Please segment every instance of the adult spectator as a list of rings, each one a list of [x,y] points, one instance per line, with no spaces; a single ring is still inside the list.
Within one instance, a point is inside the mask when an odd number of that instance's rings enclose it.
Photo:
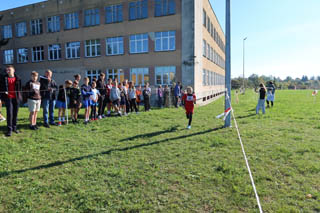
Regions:
[[[105,100],[107,91],[106,89],[105,74],[103,73],[101,73],[97,82],[97,86],[96,86],[99,91],[100,95],[98,99],[98,118],[101,119],[105,117],[104,112],[105,112],[106,102]]]
[[[272,81],[270,81],[267,86],[267,101],[266,99],[267,104],[267,108],[269,108],[270,107],[269,102],[271,102],[271,106],[272,108],[274,104],[275,88],[275,87]]]
[[[182,83],[178,82],[175,87],[174,89],[175,103],[175,107],[178,108],[180,102],[181,92],[181,84]]]
[[[22,100],[22,96],[21,92],[22,88],[21,84],[21,80],[15,73],[15,68],[11,65],[10,65],[6,67],[6,74],[1,79],[0,85],[1,99],[5,102],[7,114],[7,131],[6,136],[9,137],[12,135],[12,132],[19,133],[19,131],[17,128],[17,120],[19,105]]]
[[[52,71],[48,69],[45,73],[45,76],[41,76],[40,79],[40,86],[42,102],[43,112],[44,126],[50,129],[50,125],[57,125],[54,120],[54,109],[56,101],[56,91],[58,88],[56,83],[52,78]]]

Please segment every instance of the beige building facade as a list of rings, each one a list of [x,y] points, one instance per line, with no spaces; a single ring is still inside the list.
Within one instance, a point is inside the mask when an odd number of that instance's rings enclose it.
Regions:
[[[0,57],[3,65],[13,64],[25,83],[29,79],[31,71],[36,70],[43,76],[46,69],[51,69],[55,80],[61,85],[67,79],[74,80],[73,76],[78,73],[91,79],[98,76],[102,72],[106,73],[107,78],[117,79],[121,81],[128,79],[138,84],[144,85],[148,81],[153,89],[161,85],[171,85],[175,82],[181,82],[183,87],[192,86],[200,103],[207,103],[221,95],[224,88],[224,57],[224,34],[211,6],[209,0],[92,0],[88,1],[76,0],[49,0],[46,1],[0,12],[4,19],[0,22],[2,38],[9,38],[9,43],[1,48]]]

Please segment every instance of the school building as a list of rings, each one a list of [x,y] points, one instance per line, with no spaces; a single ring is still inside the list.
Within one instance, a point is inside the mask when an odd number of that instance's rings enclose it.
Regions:
[[[60,85],[67,79],[74,80],[73,75],[79,73],[90,78],[98,77],[99,73],[104,72],[107,78],[117,79],[122,82],[125,78],[143,85],[148,81],[153,89],[161,85],[170,85],[174,82],[181,82],[183,87],[192,86],[196,94],[199,103],[208,103],[223,94],[224,88],[225,64],[225,36],[209,1],[210,0],[92,0],[88,1],[78,0],[50,0],[0,12],[3,18],[0,22],[2,38],[10,39],[6,46],[1,47],[0,58],[2,65],[14,64],[17,74],[25,81],[29,80],[31,71],[36,70],[42,75],[46,69],[52,69],[54,78]]]

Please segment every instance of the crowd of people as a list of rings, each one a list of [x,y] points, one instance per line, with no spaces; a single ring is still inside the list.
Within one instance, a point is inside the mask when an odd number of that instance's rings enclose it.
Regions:
[[[6,66],[6,74],[0,78],[0,98],[5,104],[7,111],[7,118],[2,117],[0,109],[0,121],[7,120],[7,131],[6,136],[11,136],[12,132],[19,133],[17,126],[17,121],[19,106],[23,103],[27,103],[30,114],[29,113],[30,130],[38,130],[37,121],[38,113],[41,107],[43,108],[43,126],[49,129],[51,125],[60,126],[66,123],[66,110],[70,109],[72,123],[79,123],[78,117],[80,109],[84,107],[84,124],[88,124],[89,122],[111,116],[112,113],[119,116],[127,115],[131,113],[139,114],[140,106],[143,103],[145,111],[150,111],[151,107],[150,101],[152,92],[147,82],[143,89],[141,85],[136,88],[133,82],[126,80],[122,83],[117,81],[117,79],[105,79],[105,74],[101,73],[98,79],[92,79],[91,83],[88,77],[83,78],[83,85],[80,86],[81,77],[80,74],[75,75],[73,81],[67,79],[63,85],[58,86],[52,76],[52,70],[46,70],[45,75],[39,78],[39,74],[35,71],[31,72],[30,80],[23,87],[19,76],[15,73],[15,69],[12,65]],[[196,102],[196,98],[191,87],[189,87],[183,92],[180,81],[170,88],[167,84],[163,89],[161,85],[157,88],[157,98],[159,107],[168,107],[173,103],[175,107],[185,106],[187,118],[189,119],[188,129],[191,128],[193,109]],[[55,122],[54,113],[55,108],[58,108],[58,122]]]

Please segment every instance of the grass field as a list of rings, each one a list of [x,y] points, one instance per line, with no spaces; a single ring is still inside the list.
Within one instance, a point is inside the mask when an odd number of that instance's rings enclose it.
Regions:
[[[82,124],[48,128],[41,127],[38,131],[28,130],[27,109],[21,109],[19,123],[23,133],[7,138],[0,135],[0,212],[258,212],[257,205],[243,157],[235,128],[221,128],[224,122],[214,117],[222,112],[224,99],[222,98],[211,104],[196,108],[191,131],[186,129],[187,121],[183,110],[174,108],[158,110],[125,117],[111,117],[86,125]],[[320,212],[320,100],[314,101],[310,91],[277,91],[275,107],[267,110],[266,115],[255,115],[256,94],[249,92],[240,96],[240,103],[233,106],[261,202],[263,210],[267,212]],[[0,132],[6,133],[5,123],[0,123]]]

